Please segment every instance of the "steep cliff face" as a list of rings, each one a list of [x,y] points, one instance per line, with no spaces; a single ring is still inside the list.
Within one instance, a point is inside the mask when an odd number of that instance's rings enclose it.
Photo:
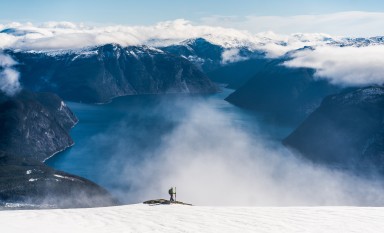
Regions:
[[[66,148],[74,144],[68,132],[75,124],[78,120],[71,111],[57,95],[50,93],[33,93],[24,91],[13,97],[8,97],[1,94],[0,103],[0,151],[4,151],[21,157],[27,157],[36,159],[42,161],[49,157],[53,154]]]
[[[115,44],[108,44],[103,46],[71,51],[39,52],[5,51],[21,64],[17,67],[21,73],[21,82],[24,87],[36,91],[47,91],[55,93],[66,100],[96,103],[97,102],[106,102],[115,97],[124,95],[141,94],[184,93],[213,93],[219,89],[194,65],[186,59],[157,49],[144,46],[140,47],[128,47],[124,48]]]
[[[0,208],[70,208],[114,205],[118,203],[107,191],[90,181],[82,178],[52,169],[41,162],[57,152],[65,149],[73,144],[69,131],[77,122],[77,118],[57,95],[50,93],[34,93],[27,91],[22,91],[17,95],[10,97],[0,93]]]
[[[307,116],[318,107],[325,96],[339,92],[341,88],[328,83],[327,81],[314,78],[314,71],[306,68],[292,69],[281,66],[281,60],[275,60],[266,64],[260,72],[229,96],[225,99],[236,105],[256,111],[263,114],[268,118],[278,123],[290,124],[296,126]]]
[[[304,156],[311,160],[342,168],[354,169],[365,172],[373,172],[377,171],[384,175],[384,87],[378,86],[374,86],[348,91],[335,95],[327,97],[322,103],[320,107],[314,112],[290,135],[284,140],[284,144],[299,151]]]

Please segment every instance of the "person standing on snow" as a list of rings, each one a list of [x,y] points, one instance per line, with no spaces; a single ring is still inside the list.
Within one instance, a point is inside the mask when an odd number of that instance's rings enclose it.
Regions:
[[[174,202],[176,198],[176,187],[171,187],[168,192],[170,196],[170,202]],[[175,199],[174,197],[175,194]]]

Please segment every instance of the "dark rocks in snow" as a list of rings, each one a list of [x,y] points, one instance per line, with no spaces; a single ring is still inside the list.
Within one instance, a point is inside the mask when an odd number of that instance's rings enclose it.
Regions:
[[[187,205],[192,206],[192,204],[190,204],[178,201],[172,201],[172,202],[168,200],[162,199],[153,199],[155,200],[150,200],[143,202],[143,204],[154,205],[168,205],[172,204]]]
[[[51,208],[73,208],[90,207],[109,206],[119,204],[107,191],[90,181],[80,177],[52,169],[44,164],[33,159],[22,158],[14,155],[0,152],[0,207],[4,209],[12,209]]]

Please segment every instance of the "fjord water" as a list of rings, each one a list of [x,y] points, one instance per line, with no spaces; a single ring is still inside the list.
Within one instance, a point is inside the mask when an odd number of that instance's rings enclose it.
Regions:
[[[58,154],[47,160],[46,164],[60,170],[84,177],[93,181],[105,188],[120,199],[124,203],[128,203],[144,201],[135,195],[135,198],[128,198],[133,191],[134,183],[141,182],[133,178],[143,176],[137,173],[148,171],[148,169],[137,169],[146,161],[155,161],[163,148],[163,144],[169,139],[169,135],[187,120],[191,120],[191,111],[198,112],[193,118],[201,122],[207,133],[216,128],[216,120],[211,121],[207,120],[204,109],[200,113],[198,108],[210,108],[221,116],[225,114],[226,118],[218,118],[217,121],[223,120],[250,134],[261,135],[266,138],[278,141],[289,134],[291,129],[273,125],[261,121],[259,117],[245,110],[241,109],[223,100],[233,91],[225,88],[221,93],[210,95],[144,95],[119,97],[107,104],[86,104],[69,102],[68,105],[79,119],[79,123],[71,130],[71,135],[75,142],[74,146]],[[192,146],[200,147],[196,141],[191,141]],[[121,176],[133,176],[122,180]],[[127,169],[135,172],[127,174]],[[163,177],[152,177],[159,180]]]

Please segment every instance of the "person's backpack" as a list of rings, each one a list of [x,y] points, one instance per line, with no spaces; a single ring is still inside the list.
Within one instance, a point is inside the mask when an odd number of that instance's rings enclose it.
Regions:
[[[168,192],[169,192],[170,195],[174,194],[173,193],[173,188],[170,188]]]

